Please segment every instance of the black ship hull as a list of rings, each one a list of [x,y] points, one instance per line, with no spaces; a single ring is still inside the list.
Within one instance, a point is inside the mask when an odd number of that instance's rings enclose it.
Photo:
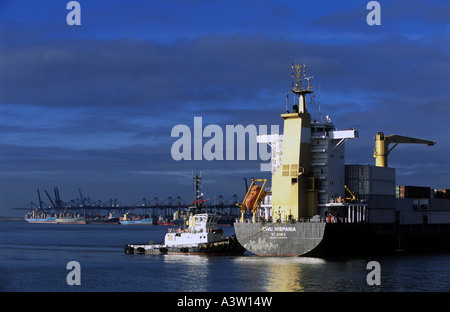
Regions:
[[[94,224],[98,225],[109,224],[119,224],[119,218],[110,218],[108,219],[88,219],[86,220],[86,224]]]
[[[125,246],[124,251],[127,254],[172,254],[195,255],[214,255],[218,256],[237,255],[241,255],[245,252],[245,248],[237,241],[236,236],[224,238],[222,241],[207,243],[202,243],[191,245],[178,245],[170,246],[154,244],[147,245],[129,244]]]
[[[234,223],[237,240],[249,251],[260,256],[303,256],[318,257],[341,256],[353,256],[393,252],[397,250],[410,251],[441,250],[450,250],[450,224],[399,225],[390,224],[344,223],[307,222],[301,223]]]

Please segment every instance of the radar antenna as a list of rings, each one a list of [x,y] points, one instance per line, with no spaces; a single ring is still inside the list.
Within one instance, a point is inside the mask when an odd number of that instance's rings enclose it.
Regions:
[[[306,64],[301,65],[292,63],[292,69],[294,70],[291,77],[296,78],[292,84],[292,88],[290,92],[299,95],[299,112],[306,113],[306,102],[305,95],[310,94],[314,92],[310,84],[310,79],[315,77],[306,77]],[[303,80],[307,80],[307,86],[305,89],[303,86]]]

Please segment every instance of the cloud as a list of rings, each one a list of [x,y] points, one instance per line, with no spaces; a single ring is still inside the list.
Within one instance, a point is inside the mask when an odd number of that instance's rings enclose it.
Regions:
[[[125,106],[135,109],[151,109],[153,113],[163,113],[169,109],[178,110],[190,103],[202,104],[206,108],[227,107],[234,110],[233,102],[244,101],[255,101],[261,91],[287,90],[289,76],[285,74],[291,61],[304,60],[329,90],[373,92],[382,91],[387,93],[408,92],[420,93],[419,84],[431,92],[442,92],[449,71],[450,61],[447,51],[439,46],[424,46],[415,41],[390,39],[369,44],[356,44],[340,46],[281,41],[274,41],[264,37],[234,35],[230,36],[208,36],[190,41],[170,44],[154,43],[138,40],[60,40],[5,48],[1,56],[2,72],[0,76],[1,102],[6,103],[25,103],[42,106],[73,107],[101,107],[106,109]]]
[[[171,15],[170,5],[162,11],[142,12],[135,25],[114,26],[114,17],[106,18],[112,30],[106,33],[100,24],[69,32],[60,28],[50,32],[54,17],[34,28],[15,19],[2,21],[0,60],[0,128],[2,135],[0,166],[4,190],[0,197],[9,206],[16,200],[12,194],[33,192],[41,185],[75,190],[80,187],[105,197],[116,196],[126,203],[149,193],[175,195],[167,189],[191,189],[190,181],[185,181],[192,171],[202,171],[213,186],[225,196],[243,188],[242,177],[259,176],[259,162],[241,161],[174,161],[170,155],[170,148],[175,139],[170,137],[172,126],[183,124],[193,127],[193,116],[202,116],[204,124],[282,125],[280,114],[293,105],[285,100],[291,81],[290,62],[306,63],[316,90],[316,103],[309,107],[317,119],[319,103],[321,114],[330,114],[338,129],[353,127],[360,131],[360,138],[347,143],[348,162],[373,163],[373,136],[379,131],[436,140],[438,144],[431,148],[415,146],[398,146],[392,155],[391,163],[424,177],[424,184],[437,179],[430,172],[437,173],[449,152],[448,130],[449,96],[447,84],[450,72],[449,42],[443,31],[438,31],[448,7],[440,2],[425,9],[424,14],[416,19],[420,8],[406,7],[407,1],[398,1],[393,4],[382,4],[382,27],[377,29],[364,25],[367,9],[348,6],[335,8],[332,4],[301,21],[302,29],[291,28],[295,14],[281,4],[256,12],[247,21],[235,14],[236,21],[221,22],[207,27],[203,23],[214,19],[214,14],[183,29],[183,25],[202,13],[203,2],[191,3],[192,7],[201,10],[188,16],[182,12],[188,5],[177,7],[175,15]],[[99,18],[108,15],[98,7],[92,10],[86,4],[85,13]],[[161,27],[160,39],[141,34],[157,26]],[[272,27],[264,29],[257,14],[263,15]],[[175,16],[184,16],[183,23],[168,26]],[[413,183],[414,175],[400,174],[402,181]],[[425,26],[427,30],[413,37],[417,25]],[[403,27],[412,23],[414,31],[398,31]],[[131,21],[131,13],[123,16],[121,21]],[[139,12],[137,5],[127,12]],[[141,32],[126,32],[141,27]],[[432,20],[434,10],[438,17]]]
[[[398,0],[394,1],[384,2],[379,1],[380,4],[381,26],[368,26],[366,20],[367,16],[371,10],[366,9],[366,5],[369,1],[361,3],[357,6],[353,5],[343,6],[324,15],[317,16],[310,24],[327,35],[326,38],[329,42],[333,36],[340,38],[341,42],[345,43],[354,42],[375,42],[387,37],[398,36],[409,38],[419,39],[425,41],[437,35],[441,37],[448,24],[449,8],[448,3],[444,0],[438,0],[430,2],[425,5],[419,0]]]

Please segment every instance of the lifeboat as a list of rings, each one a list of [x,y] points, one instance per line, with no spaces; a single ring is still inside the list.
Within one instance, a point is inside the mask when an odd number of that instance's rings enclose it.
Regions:
[[[260,198],[262,198],[265,196],[265,192],[261,188],[259,185],[255,185],[251,188],[250,193],[249,193],[245,202],[245,204],[248,210],[251,211],[253,208],[257,199],[259,194],[261,193]]]

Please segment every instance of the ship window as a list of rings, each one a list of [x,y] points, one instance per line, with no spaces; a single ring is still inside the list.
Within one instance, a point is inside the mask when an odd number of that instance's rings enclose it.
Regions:
[[[298,179],[297,181],[297,178],[292,178],[291,181],[292,186],[293,185],[297,183]]]
[[[291,166],[287,165],[283,165],[282,168],[282,176],[289,176],[289,167]]]
[[[298,166],[297,164],[293,164],[291,165],[290,176],[298,176]]]

